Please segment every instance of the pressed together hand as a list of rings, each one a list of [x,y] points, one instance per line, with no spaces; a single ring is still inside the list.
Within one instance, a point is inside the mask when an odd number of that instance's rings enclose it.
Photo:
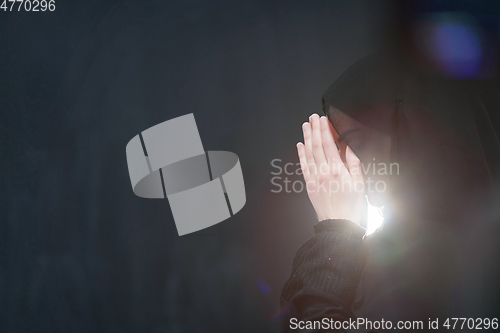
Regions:
[[[347,219],[359,224],[363,215],[366,205],[364,189],[364,181],[360,161],[351,149],[340,138],[327,118],[313,114],[303,125],[304,144],[300,142],[297,145],[298,154],[302,171],[306,184],[308,195],[320,221],[328,219]]]

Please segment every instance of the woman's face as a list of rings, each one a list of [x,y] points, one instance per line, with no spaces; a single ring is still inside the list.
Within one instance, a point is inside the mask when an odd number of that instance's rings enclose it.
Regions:
[[[333,131],[333,137],[338,149],[339,149],[339,153],[341,158],[344,163],[348,163],[346,161],[346,151],[347,145],[342,139],[335,129]]]
[[[371,205],[380,207],[386,204],[387,200],[387,193],[389,189],[389,182],[391,174],[399,172],[399,167],[393,163],[391,168],[390,158],[391,140],[390,135],[367,126],[353,119],[349,119],[349,129],[345,130],[342,137],[339,135],[334,126],[333,136],[338,148],[342,160],[346,163],[346,155],[347,141],[352,149],[360,160],[365,182],[365,193]]]

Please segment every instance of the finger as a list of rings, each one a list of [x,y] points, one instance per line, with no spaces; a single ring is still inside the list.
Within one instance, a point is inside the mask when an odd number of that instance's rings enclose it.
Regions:
[[[331,166],[336,165],[341,162],[341,158],[336,144],[334,140],[333,131],[332,133],[333,128],[329,120],[325,117],[321,117],[320,121],[321,123],[321,128],[323,147],[324,151],[327,161]]]
[[[353,182],[363,182],[364,180],[363,174],[362,172],[361,163],[359,159],[349,146],[347,146],[346,151],[346,161],[348,166],[349,172],[352,176]]]
[[[309,169],[310,175],[314,175],[316,174],[316,170],[315,161],[312,150],[312,143],[311,132],[312,132],[310,123],[306,122],[303,125],[303,131],[305,148],[305,152],[306,160],[309,167],[310,165]]]
[[[318,168],[325,168],[327,163],[326,157],[324,151],[322,141],[322,135],[321,131],[320,118],[316,113],[311,116],[312,126],[312,150],[315,161]]]
[[[299,160],[302,172],[305,180],[307,181],[309,178],[310,172],[309,174],[309,169],[306,156],[305,148],[304,143],[301,142],[297,143],[297,148]]]

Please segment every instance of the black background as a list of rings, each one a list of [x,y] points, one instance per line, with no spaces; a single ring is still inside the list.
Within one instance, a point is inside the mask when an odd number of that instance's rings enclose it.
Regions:
[[[311,236],[315,216],[305,193],[273,193],[271,160],[282,159],[276,164],[297,163],[295,145],[301,138],[301,125],[312,112],[321,112],[321,95],[339,74],[359,58],[383,45],[392,13],[388,2],[382,1],[142,1],[56,1],[55,12],[0,12],[2,72],[1,81],[0,250],[0,332],[276,332],[280,321],[279,293],[290,271],[292,257],[300,245]],[[132,193],[124,148],[131,138],[152,125],[193,112],[206,150],[228,150],[240,157],[247,193],[247,205],[235,216],[210,228],[179,238],[167,201],[142,199]],[[291,175],[292,182],[301,176]]]

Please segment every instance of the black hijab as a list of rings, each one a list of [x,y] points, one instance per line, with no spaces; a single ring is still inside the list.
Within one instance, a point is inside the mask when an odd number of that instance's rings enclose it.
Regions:
[[[372,54],[356,62],[331,85],[323,96],[323,110],[340,136],[359,157],[364,166],[374,162],[380,171],[379,163],[386,164],[397,163],[397,173],[381,175],[371,169],[365,177],[386,183],[385,206],[390,208],[382,228],[371,237],[367,238],[372,250],[360,283],[364,290],[357,296],[358,316],[375,319],[407,320],[431,317],[449,317],[498,315],[498,289],[499,267],[496,257],[498,253],[499,211],[498,189],[500,182],[500,86],[497,79],[481,80],[455,80],[437,73],[424,70],[402,58],[386,54]]]
[[[323,96],[323,110],[343,140],[349,145],[376,181],[384,171],[379,163],[386,164],[388,172],[393,171],[386,183],[388,195],[386,204],[396,211],[409,212],[434,218],[457,218],[485,208],[484,204],[489,203],[500,179],[500,92],[498,80],[491,79],[486,81],[451,79],[432,72],[427,72],[396,56],[385,54],[372,54],[356,62],[331,85]],[[390,163],[397,163],[391,170]]]

